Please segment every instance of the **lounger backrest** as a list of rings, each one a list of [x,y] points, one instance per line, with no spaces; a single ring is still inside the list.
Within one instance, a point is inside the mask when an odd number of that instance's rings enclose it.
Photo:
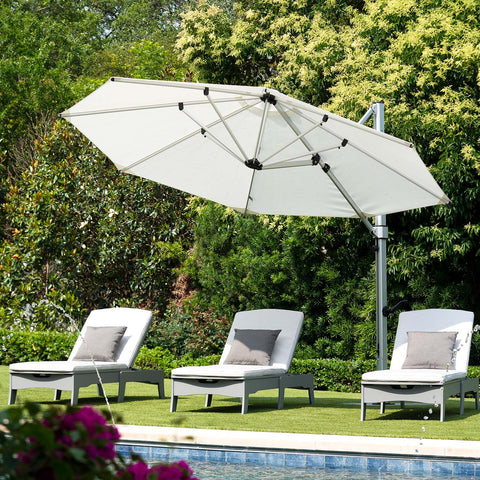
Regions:
[[[109,308],[103,309],[93,310],[90,314],[82,328],[81,333],[85,335],[87,327],[123,326],[127,327],[118,347],[117,354],[116,363],[124,364],[130,367],[133,365],[150,325],[152,318],[152,313],[146,310],[129,308]],[[75,356],[82,343],[81,337],[79,336],[74,346],[68,360],[72,360]]]
[[[282,330],[277,338],[271,358],[270,365],[277,368],[283,368],[286,372],[289,369],[299,337],[303,322],[304,316],[302,312],[276,309],[261,309],[248,311],[238,312],[235,316],[220,362],[222,365],[228,355],[235,336],[235,329],[253,329]]]
[[[450,331],[457,332],[456,343],[454,349],[456,350],[453,365],[448,369],[467,372],[468,367],[473,325],[474,316],[473,312],[460,310],[444,309],[426,309],[400,313],[393,354],[390,367],[392,369],[401,369],[406,357],[407,351],[407,332],[412,331],[427,331],[431,332]]]

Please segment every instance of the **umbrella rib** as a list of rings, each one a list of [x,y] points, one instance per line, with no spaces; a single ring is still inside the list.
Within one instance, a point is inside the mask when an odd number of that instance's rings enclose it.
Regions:
[[[444,195],[440,196],[436,193],[427,187],[410,178],[406,175],[392,166],[383,161],[375,155],[369,152],[355,144],[348,141],[348,145],[362,153],[389,170],[394,173],[401,177],[408,182],[412,184],[436,198],[444,204],[448,203],[445,199]],[[333,134],[327,127],[322,127],[326,130]],[[413,149],[413,146],[409,147]]]
[[[252,169],[252,173],[248,190],[245,207],[243,213],[246,214],[248,210],[248,206],[251,196],[250,198],[251,189],[252,191],[253,182],[256,171],[257,170]]]
[[[263,135],[267,118],[267,114],[269,109],[270,104],[271,103],[267,100],[264,101],[264,106],[261,123],[260,126],[257,138],[257,141],[255,149],[253,158],[252,160],[258,159],[258,155],[260,147],[263,137]]]
[[[135,167],[157,155],[196,135],[201,132],[201,128],[200,130],[195,130],[181,138],[176,140],[168,145],[165,146],[158,150],[157,150],[127,166],[119,169],[120,171],[125,172]],[[252,107],[248,104],[233,112],[226,116],[227,119],[238,114]],[[208,127],[214,126],[220,122],[220,120],[216,120],[210,123]],[[176,106],[178,109],[178,102]]]
[[[178,108],[178,101],[169,103],[146,105],[107,109],[77,112],[71,112],[65,111],[59,114],[60,117],[65,119],[80,116],[84,116],[102,114],[109,114],[144,110],[168,108]],[[202,100],[190,100],[182,103],[186,106],[204,105],[208,104],[208,101]],[[234,101],[250,101],[240,97],[234,97],[217,100],[217,103],[226,103]]]
[[[321,123],[317,125],[320,128],[339,139],[342,139],[342,146],[350,145],[352,147],[388,169],[394,173],[400,176],[410,183],[416,186],[436,198],[444,204],[449,203],[445,199],[444,195],[440,196],[427,187],[420,184],[393,167],[382,161],[381,159],[367,151],[343,138]],[[304,118],[314,124],[314,121],[302,112],[295,108],[295,111]],[[412,144],[402,140],[403,145],[413,149]],[[378,133],[374,129],[371,133]],[[396,139],[396,137],[391,137],[392,139]],[[390,139],[390,136],[386,137]]]
[[[375,235],[373,226],[368,220],[365,215],[361,210],[353,199],[345,189],[341,183],[331,170],[331,168],[320,159],[320,163],[319,164],[323,170],[327,175],[338,190],[356,213],[372,235]]]
[[[244,158],[244,162],[248,160],[248,157],[243,149],[243,148],[236,137],[233,132],[230,128],[225,119],[220,112],[208,93],[208,89],[205,89],[205,94],[209,102],[215,111],[222,123],[233,140],[237,146]]]
[[[240,86],[236,86],[236,88],[226,88],[222,85],[214,84],[190,82],[168,81],[161,80],[141,79],[118,77],[113,77],[109,80],[121,83],[127,83],[148,85],[152,85],[162,87],[170,87],[194,90],[203,90],[206,86],[212,91],[220,93],[235,94],[243,97],[247,96],[253,99],[258,99],[258,93],[253,93],[250,91],[244,89]],[[259,89],[262,87],[255,87]]]
[[[332,147],[321,150],[309,150],[303,154],[283,159],[277,162],[264,166],[263,169],[289,168],[291,165],[287,163],[304,157],[307,155],[313,155],[322,153],[327,152],[332,150],[336,150],[340,147],[337,145]],[[303,165],[312,165],[312,160],[310,159]]]
[[[241,163],[244,164],[244,160],[243,160],[234,152],[223,143],[210,131],[208,127],[206,127],[200,122],[195,119],[191,114],[187,112],[183,109],[182,111],[194,122],[201,128],[201,132],[204,136],[204,137],[209,139],[222,148],[228,153]],[[218,123],[222,120],[218,120],[217,123]],[[205,135],[206,132],[209,135]]]

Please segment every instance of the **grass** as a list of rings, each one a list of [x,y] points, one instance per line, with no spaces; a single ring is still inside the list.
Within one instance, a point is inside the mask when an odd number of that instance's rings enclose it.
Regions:
[[[276,391],[263,391],[250,396],[249,411],[247,415],[240,415],[240,400],[214,396],[211,408],[204,408],[204,396],[179,397],[177,413],[170,413],[170,380],[166,378],[165,385],[167,399],[159,400],[156,386],[137,383],[127,383],[125,403],[116,404],[117,384],[109,384],[105,387],[116,423],[157,426],[256,431],[349,435],[468,440],[480,441],[480,412],[475,410],[473,398],[466,398],[464,416],[459,415],[459,399],[453,398],[447,403],[446,422],[439,422],[439,408],[423,405],[410,405],[402,410],[392,406],[387,407],[387,414],[380,415],[377,408],[371,407],[367,408],[367,421],[360,422],[360,394],[320,391],[315,392],[315,405],[309,405],[307,391],[286,389],[284,410],[276,410]],[[18,391],[17,402],[34,401],[46,404],[69,404],[70,392],[65,392],[61,401],[53,402],[53,389],[29,389]],[[79,405],[93,405],[101,409],[105,408],[105,399],[97,395],[96,386],[80,389]],[[0,366],[0,407],[6,407],[8,400],[8,366]],[[429,414],[430,407],[434,412]]]

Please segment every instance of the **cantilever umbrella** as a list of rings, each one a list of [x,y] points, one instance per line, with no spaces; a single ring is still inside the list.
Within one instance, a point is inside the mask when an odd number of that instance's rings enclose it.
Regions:
[[[367,218],[422,207],[448,203],[448,199],[426,168],[412,144],[333,114],[267,88],[159,81],[119,78],[112,78],[98,89],[62,114],[110,158],[119,170],[155,181],[228,206],[245,213],[343,217],[359,217],[375,237],[375,229]]]

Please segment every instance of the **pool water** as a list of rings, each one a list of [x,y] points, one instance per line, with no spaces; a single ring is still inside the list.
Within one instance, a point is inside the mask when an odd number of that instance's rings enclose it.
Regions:
[[[361,472],[343,469],[313,468],[303,469],[299,468],[283,467],[260,466],[248,464],[235,464],[188,461],[189,465],[193,470],[195,476],[200,480],[304,480],[413,480],[419,477],[414,475],[377,471],[369,471]],[[430,480],[443,480],[454,477],[444,475],[442,476],[427,476],[422,478]]]

